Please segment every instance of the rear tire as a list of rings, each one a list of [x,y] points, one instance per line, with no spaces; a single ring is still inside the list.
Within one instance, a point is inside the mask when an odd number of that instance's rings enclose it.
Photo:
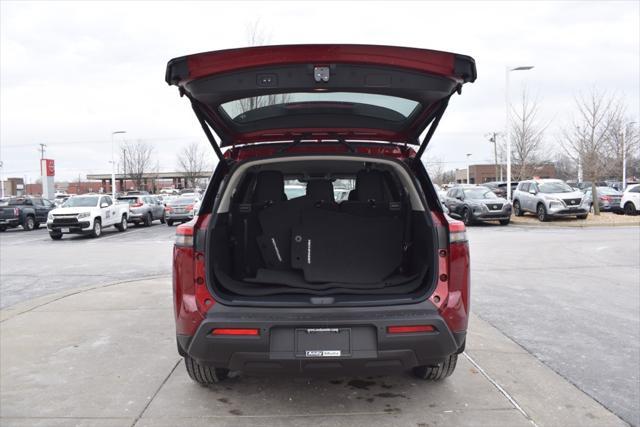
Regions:
[[[169,227],[173,226],[174,222],[171,220],[167,220],[166,223]]]
[[[127,230],[128,226],[128,222],[126,216],[127,215],[123,215],[120,223],[115,225],[116,229],[120,232],[123,232]]]
[[[63,236],[62,233],[49,233],[51,239],[54,240],[61,240]]]
[[[434,366],[422,366],[414,367],[412,371],[413,375],[420,379],[424,380],[439,381],[451,375],[454,371],[456,367],[458,355],[456,354],[451,355],[442,362]]]
[[[215,384],[227,378],[229,372],[227,369],[217,368],[201,365],[189,356],[185,356],[184,359],[187,372],[191,379],[203,386],[207,386]]]
[[[505,226],[509,224],[510,223],[510,219],[505,219],[503,220],[499,220],[500,225]]]
[[[151,226],[153,221],[153,217],[152,217],[151,213],[148,213],[145,217],[144,221],[144,225],[147,227],[149,227]]]
[[[631,215],[629,216],[636,215],[636,212],[635,207],[632,202],[627,202],[624,206],[624,211],[625,215]]]
[[[101,220],[97,218],[94,221],[93,229],[91,233],[91,236],[95,238],[97,238],[101,236],[102,232]]]
[[[538,218],[540,222],[544,222],[548,221],[548,217],[546,209],[546,207],[541,203],[537,205],[536,212]]]
[[[518,217],[520,217],[524,215],[524,213],[521,208],[519,201],[515,200],[513,204],[514,215]]]
[[[7,229],[7,227],[3,226],[0,227],[0,232],[5,232]]]
[[[23,228],[25,231],[30,231],[34,230],[35,226],[35,220],[33,216],[27,216],[25,219],[24,223]]]

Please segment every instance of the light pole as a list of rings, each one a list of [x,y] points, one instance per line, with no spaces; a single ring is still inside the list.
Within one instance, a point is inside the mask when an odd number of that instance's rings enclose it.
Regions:
[[[114,150],[114,135],[119,134],[123,134],[127,132],[125,131],[120,130],[122,131],[115,131],[111,133],[111,153],[112,173],[112,177],[111,181],[112,189],[112,197],[115,201],[116,196],[115,183],[115,171]]]
[[[535,66],[521,66],[515,67],[505,66],[505,102],[506,106],[505,127],[505,135],[507,148],[506,152],[507,160],[507,200],[511,200],[511,144],[509,128],[510,126],[509,120],[510,116],[509,111],[510,100],[509,93],[509,76],[511,71],[524,71],[533,69]]]
[[[620,191],[624,192],[626,185],[626,148],[625,144],[627,135],[626,135],[628,127],[636,123],[637,122],[631,122],[624,126],[621,134],[622,142],[622,190]]]
[[[467,160],[467,184],[470,184],[470,160],[469,160],[472,154],[473,153],[468,153],[466,154]]]

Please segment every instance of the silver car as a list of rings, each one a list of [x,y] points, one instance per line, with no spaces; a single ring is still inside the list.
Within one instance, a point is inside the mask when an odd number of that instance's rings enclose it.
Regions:
[[[161,223],[165,223],[165,217],[164,204],[153,195],[128,195],[116,198],[121,202],[129,203],[130,208],[130,212],[128,220],[136,225],[143,224],[146,226],[151,226],[154,220],[160,220]]]
[[[185,222],[193,219],[199,198],[194,196],[189,196],[185,197],[180,197],[167,204],[165,208],[165,216],[167,225],[172,226],[176,222]]]
[[[575,190],[563,181],[558,179],[539,179],[533,180],[521,181],[513,194],[513,211],[516,216],[522,216],[526,212],[534,213],[540,221],[547,221],[552,218],[557,217],[569,217],[574,216],[580,219],[586,219],[589,211],[583,204],[584,193]]]

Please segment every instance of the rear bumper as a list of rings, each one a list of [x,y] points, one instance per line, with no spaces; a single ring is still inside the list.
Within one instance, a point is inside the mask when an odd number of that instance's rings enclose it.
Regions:
[[[188,221],[190,220],[194,217],[192,213],[172,213],[166,212],[165,215],[165,219],[167,220],[180,221]]]
[[[250,372],[290,372],[309,373],[329,371],[354,370],[370,371],[377,370],[405,370],[416,366],[435,364],[452,354],[462,351],[467,332],[452,333],[431,302],[425,301],[420,304],[361,308],[261,309],[232,307],[215,304],[193,337],[178,335],[179,352],[189,355],[200,363],[217,367]],[[329,337],[319,335],[308,339],[318,344],[301,344],[300,336],[315,328],[332,328],[349,331],[348,345],[342,348],[341,356],[320,357],[306,354],[306,350],[337,350]],[[216,328],[256,328],[260,330],[259,336],[215,336],[210,333]],[[388,334],[387,326],[407,326],[411,325],[432,325],[435,331],[404,334]]]

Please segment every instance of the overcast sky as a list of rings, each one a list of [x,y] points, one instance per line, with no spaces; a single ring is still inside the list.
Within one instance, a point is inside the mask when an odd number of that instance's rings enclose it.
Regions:
[[[248,28],[257,21],[271,44],[312,43],[351,43],[396,45],[450,51],[475,57],[479,80],[464,87],[462,96],[455,96],[429,148],[429,157],[445,160],[447,168],[465,167],[465,153],[471,153],[474,162],[492,162],[492,149],[484,134],[503,130],[505,121],[504,78],[505,65],[535,65],[532,71],[511,73],[511,92],[513,100],[524,87],[540,99],[542,120],[552,122],[545,137],[549,153],[557,147],[558,132],[572,120],[575,95],[595,88],[624,98],[630,120],[640,121],[640,1],[541,2],[337,2],[195,2],[46,2],[0,1],[0,156],[4,164],[3,176],[25,176],[32,182],[39,176],[39,143],[47,144],[47,157],[56,159],[57,179],[77,179],[79,174],[110,172],[111,131],[126,130],[126,140],[142,139],[154,145],[161,171],[176,170],[176,154],[192,140],[209,147],[186,100],[164,82],[165,63],[171,58],[197,52],[246,46]]]

